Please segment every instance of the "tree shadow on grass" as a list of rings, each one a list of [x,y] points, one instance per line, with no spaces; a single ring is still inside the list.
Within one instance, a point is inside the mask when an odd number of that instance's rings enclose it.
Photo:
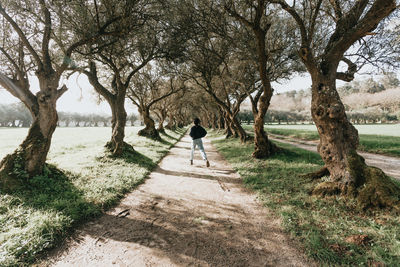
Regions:
[[[170,135],[165,132],[160,132],[160,134],[170,139],[177,141],[179,140],[179,136],[178,138],[176,138]],[[177,133],[179,132],[175,131],[173,132]]]
[[[43,174],[29,179],[19,188],[13,192],[8,193],[10,196],[15,197],[15,202],[10,204],[9,209],[13,209],[14,206],[19,208],[22,207],[28,212],[18,216],[18,221],[26,222],[21,224],[10,221],[10,224],[15,224],[12,237],[14,240],[6,250],[6,253],[20,262],[25,264],[34,262],[38,254],[56,245],[66,234],[73,227],[82,222],[101,214],[101,207],[86,200],[83,191],[78,189],[71,181],[75,179],[75,175],[58,169],[54,165],[46,164]],[[29,242],[25,242],[27,237],[33,240]],[[28,224],[30,229],[26,228],[25,224]],[[21,227],[20,233],[16,230]]]
[[[167,145],[170,147],[173,146],[173,143],[170,142],[162,138],[159,139],[161,140],[156,140],[162,144]]]
[[[128,163],[133,163],[137,164],[141,167],[151,170],[158,164],[153,161],[153,160],[139,152],[133,149],[125,149],[122,154],[122,155],[117,156],[110,154],[112,153],[107,153],[103,156],[101,157],[97,157],[98,160],[100,160],[104,157],[110,158],[113,159],[121,159]]]
[[[69,172],[63,171],[52,165],[48,164],[47,163],[43,174],[30,179],[18,190],[12,194],[18,197],[27,205],[36,209],[42,209],[58,211],[69,215],[74,222],[100,214],[100,208],[93,203],[86,201],[82,190],[79,189],[70,181],[75,179],[75,174]]]

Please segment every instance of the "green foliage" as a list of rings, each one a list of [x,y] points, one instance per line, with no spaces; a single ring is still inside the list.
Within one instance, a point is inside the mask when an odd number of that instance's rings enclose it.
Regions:
[[[0,192],[0,266],[21,266],[28,265],[34,261],[38,254],[44,250],[55,246],[67,233],[71,229],[80,223],[100,214],[104,210],[115,204],[127,193],[143,182],[146,176],[169,149],[171,145],[177,141],[184,132],[184,128],[174,132],[168,130],[166,135],[162,135],[163,143],[136,136],[138,128],[127,128],[126,141],[134,146],[135,150],[118,158],[114,158],[103,149],[104,141],[108,139],[108,129],[102,133],[103,128],[93,129],[98,134],[92,134],[93,127],[83,130],[75,128],[73,129],[63,129],[62,139],[55,138],[49,158],[50,164],[45,167],[42,175],[31,178],[18,191],[11,194]],[[77,133],[83,143],[77,143]]]
[[[258,192],[260,200],[277,215],[281,217],[284,229],[294,238],[301,242],[305,251],[309,256],[317,261],[323,266],[339,265],[343,266],[365,266],[373,264],[379,265],[396,266],[400,260],[400,219],[397,214],[384,211],[373,211],[366,213],[360,209],[355,201],[347,200],[337,197],[322,199],[311,196],[310,192],[319,181],[311,181],[298,175],[319,169],[323,163],[317,154],[292,147],[292,146],[280,143],[279,146],[285,148],[285,151],[266,160],[257,160],[252,158],[253,144],[240,144],[238,140],[232,139],[219,139],[213,142],[217,148],[241,175],[246,185]],[[365,244],[355,244],[348,241],[349,236],[367,235],[371,240]]]

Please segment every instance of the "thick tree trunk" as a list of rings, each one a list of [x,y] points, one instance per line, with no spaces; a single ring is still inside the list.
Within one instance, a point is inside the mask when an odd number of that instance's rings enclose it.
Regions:
[[[240,139],[242,143],[245,143],[247,141],[248,137],[247,133],[245,131],[241,125],[240,123],[234,115],[232,119],[232,123],[235,127]]]
[[[170,113],[168,117],[168,122],[166,126],[164,127],[167,129],[171,130],[175,129],[175,123],[172,113]]]
[[[126,113],[124,105],[125,101],[125,97],[120,96],[113,99],[109,102],[112,112],[112,119],[111,124],[112,130],[112,134],[110,142],[106,145],[112,152],[113,156],[121,156],[126,146],[130,146],[131,150],[134,148],[124,142],[127,113]]]
[[[265,39],[267,31],[261,30],[259,23],[254,30],[257,41],[257,48],[259,68],[260,77],[262,82],[263,88],[263,93],[258,101],[258,107],[257,112],[254,116],[255,120],[254,126],[255,138],[254,136],[255,146],[255,150],[252,155],[253,157],[258,158],[264,158],[268,157],[273,154],[278,150],[277,146],[270,142],[264,129],[264,118],[269,107],[273,92],[270,80],[267,71],[267,60]]]
[[[374,167],[367,166],[363,158],[357,154],[356,150],[359,143],[358,131],[354,127],[347,118],[344,107],[336,90],[334,78],[330,79],[319,75],[317,78],[313,77],[312,94],[312,105],[311,109],[313,119],[317,127],[320,137],[320,143],[318,146],[318,150],[330,175],[330,181],[319,184],[312,192],[317,195],[327,195],[340,194],[351,197],[356,197],[363,208],[376,207],[395,206],[400,196],[400,190],[381,170]]]
[[[218,124],[218,129],[221,130],[225,128],[224,119],[222,115],[220,114],[218,117],[217,126]]]
[[[258,101],[258,106],[257,108],[257,103],[252,103],[252,110],[254,118],[254,137],[255,149],[251,156],[261,159],[262,158],[266,158],[270,156],[279,150],[279,148],[269,140],[267,135],[264,129],[264,120],[269,104],[269,99],[272,97],[270,96],[265,97],[264,93]],[[272,96],[272,91],[271,94]]]
[[[254,127],[254,131],[255,135],[254,138],[255,146],[255,150],[252,154],[253,157],[259,159],[268,157],[274,153],[278,150],[277,146],[270,141],[269,140],[267,135],[264,129],[264,117],[261,112],[258,112],[258,114],[255,114]]]
[[[151,117],[149,108],[143,108],[139,110],[141,114],[142,115],[145,126],[145,128],[140,130],[138,133],[139,136],[143,136],[155,139],[160,139],[160,136],[158,131],[156,130],[154,121]]]
[[[157,130],[159,133],[165,133],[164,124],[165,118],[162,118],[160,122],[159,123]]]
[[[234,136],[234,132],[231,126],[231,123],[229,119],[224,113],[223,121],[224,119],[224,126],[226,138],[230,138],[230,137]]]
[[[49,95],[40,91],[37,95],[37,105],[35,102],[35,107],[29,107],[32,113],[33,121],[26,138],[14,153],[6,156],[0,163],[0,183],[3,188],[12,187],[13,182],[15,185],[17,179],[14,178],[28,178],[42,173],[49,150],[51,142],[51,139],[57,125],[58,118],[56,108],[57,97],[53,95]]]
[[[217,123],[218,119],[217,115],[213,113],[212,118],[212,129],[216,130],[218,127]]]

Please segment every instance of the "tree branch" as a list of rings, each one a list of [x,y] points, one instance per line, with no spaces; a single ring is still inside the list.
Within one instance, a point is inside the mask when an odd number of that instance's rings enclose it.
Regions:
[[[8,21],[17,33],[19,37],[20,37],[24,45],[30,52],[38,65],[39,69],[43,67],[43,64],[39,56],[29,42],[27,38],[21,29],[18,25],[8,14],[2,6],[0,1],[0,14],[2,14],[4,18]]]
[[[352,81],[354,79],[354,75],[357,71],[357,65],[355,64],[350,60],[346,58],[342,58],[342,61],[346,63],[348,66],[348,70],[345,72],[337,72],[336,79],[342,80],[348,82]]]
[[[108,90],[99,82],[97,74],[97,70],[94,62],[91,62],[89,63],[90,67],[90,71],[82,70],[80,71],[83,73],[88,76],[89,81],[94,88],[96,92],[97,92],[105,98],[108,102],[112,102],[112,101],[115,97],[115,95],[113,94]]]
[[[49,71],[49,70],[53,71],[49,51],[49,44],[51,36],[51,30],[52,32],[51,25],[51,15],[44,1],[45,0],[40,0],[40,5],[45,18],[44,25],[45,25],[44,30],[42,42],[42,54],[44,62],[44,66],[43,67]]]
[[[358,20],[365,8],[367,4],[363,3],[368,0],[360,0],[343,19],[339,24],[335,32],[330,39],[325,52],[328,59],[334,60],[338,58],[341,58],[345,51],[359,39],[375,30],[381,20],[390,14],[396,7],[396,2],[393,0],[376,0],[361,20]],[[347,23],[349,25],[343,25]]]
[[[68,89],[66,85],[64,84],[61,88],[57,90],[56,95],[57,93],[57,99],[61,97]]]

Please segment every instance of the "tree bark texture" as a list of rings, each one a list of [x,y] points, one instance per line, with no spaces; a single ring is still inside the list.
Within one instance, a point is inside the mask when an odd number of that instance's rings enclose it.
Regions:
[[[143,136],[155,139],[160,139],[160,136],[158,131],[156,130],[154,121],[151,117],[149,108],[145,107],[144,108],[140,108],[139,111],[142,116],[145,126],[145,128],[140,130],[138,133],[139,136]]]
[[[33,122],[28,132],[27,136],[18,149],[11,154],[6,156],[0,163],[0,177],[1,183],[4,187],[8,187],[8,183],[14,183],[16,177],[27,178],[42,174],[45,163],[51,144],[51,139],[57,125],[58,117],[56,109],[56,102],[59,96],[59,93],[56,86],[49,90],[53,84],[59,85],[56,82],[49,79],[40,79],[41,86],[45,86],[46,90],[40,91],[36,94],[35,100],[28,107],[32,114]]]
[[[398,207],[400,194],[399,188],[378,168],[367,166],[363,158],[356,152],[359,142],[358,132],[355,128],[349,121],[346,115],[344,106],[336,90],[335,83],[335,79],[330,79],[319,76],[319,80],[313,80],[312,91],[312,116],[320,136],[320,142],[318,146],[318,151],[321,156],[330,175],[330,180],[317,185],[313,190],[313,194],[321,196],[339,194],[351,197],[356,197],[361,207],[365,208],[374,207]]]
[[[176,128],[176,124],[172,113],[170,113],[168,117],[168,122],[166,126],[164,127],[167,129],[172,130]]]
[[[124,142],[127,113],[126,113],[124,105],[125,101],[125,94],[119,94],[114,98],[110,99],[109,103],[111,108],[112,114],[112,119],[111,124],[112,130],[112,134],[110,142],[106,146],[112,151],[113,155],[118,156],[122,155],[124,149],[127,144]]]
[[[245,143],[247,141],[248,137],[247,133],[246,132],[243,128],[240,123],[237,119],[236,116],[233,116],[233,118],[231,118],[232,124],[236,129],[237,134],[238,134],[240,139],[242,143]]]

